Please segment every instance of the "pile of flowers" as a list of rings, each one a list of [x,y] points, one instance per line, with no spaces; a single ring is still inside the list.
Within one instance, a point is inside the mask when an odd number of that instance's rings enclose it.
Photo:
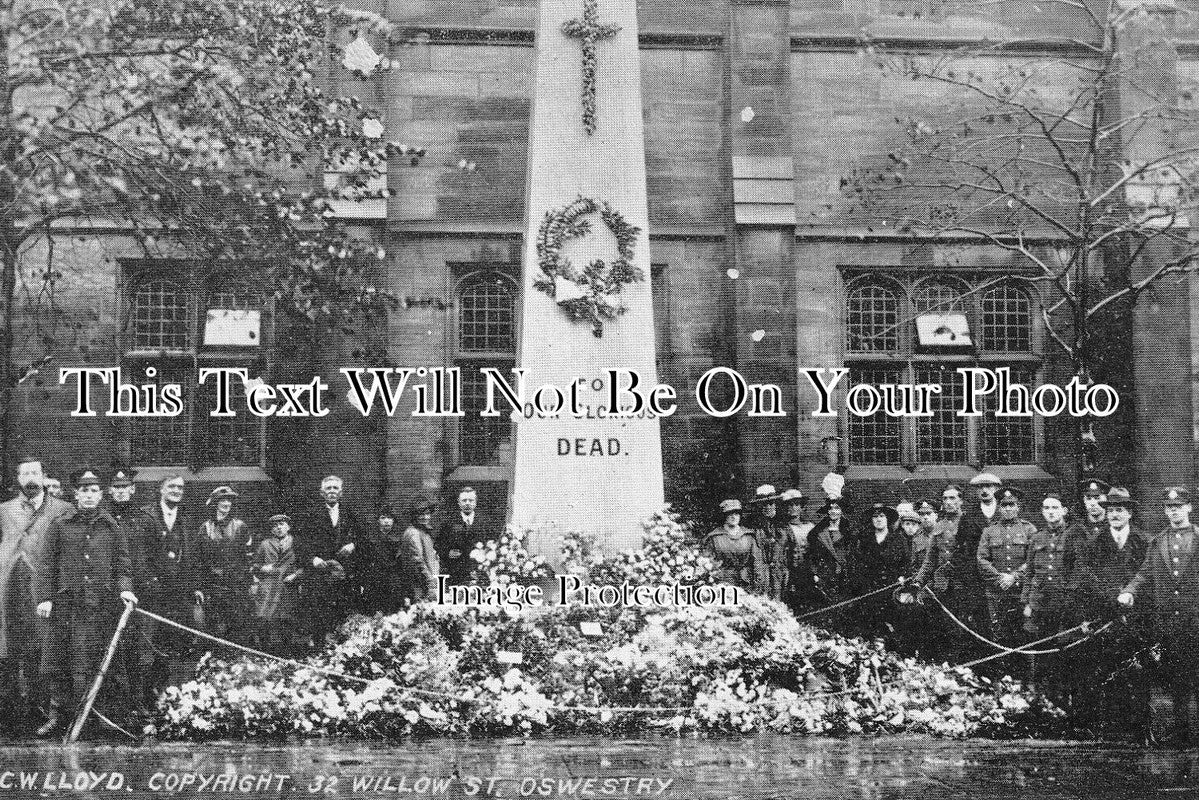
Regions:
[[[553,578],[554,572],[543,556],[529,554],[527,543],[532,530],[508,524],[498,540],[478,544],[469,555],[476,563],[471,582],[484,586],[516,584],[525,585]]]
[[[514,613],[500,609],[424,604],[382,619],[353,618],[342,629],[339,643],[302,666],[206,658],[193,681],[168,689],[158,706],[157,733],[170,739],[257,738],[302,735],[382,739],[413,734],[571,734],[656,729],[669,733],[747,733],[757,731],[834,735],[916,733],[950,737],[1056,735],[1065,715],[1039,695],[1006,678],[994,683],[967,670],[901,659],[875,642],[839,637],[799,623],[784,605],[759,597],[745,596],[738,607],[610,607],[551,605]],[[567,549],[577,569],[586,564],[592,581],[647,583],[671,580],[711,582],[710,562],[696,553],[685,526],[666,511],[648,521],[645,547],[599,560],[584,554],[586,542],[576,535]],[[525,549],[526,533],[512,528],[477,560],[495,582],[519,581],[545,567]]]

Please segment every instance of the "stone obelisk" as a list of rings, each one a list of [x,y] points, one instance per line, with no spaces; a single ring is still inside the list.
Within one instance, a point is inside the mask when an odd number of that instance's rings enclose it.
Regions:
[[[514,481],[511,490],[511,520],[517,524],[557,523],[561,529],[596,532],[598,545],[608,552],[641,542],[643,520],[663,506],[660,422],[650,415],[627,418],[606,417],[606,389],[597,391],[609,368],[636,371],[642,390],[657,384],[650,275],[645,162],[636,5],[632,0],[539,0],[536,37],[535,80],[529,141],[521,325],[518,365],[525,369],[528,396],[547,383],[565,390],[579,378],[579,416],[566,409],[556,417],[522,416],[516,425]],[[641,229],[633,244],[632,262],[645,280],[623,284],[619,300],[626,312],[602,323],[602,336],[595,336],[589,322],[572,319],[559,304],[576,290],[561,280],[554,298],[534,284],[545,277],[539,264],[538,237],[547,212],[559,212],[580,198],[608,204],[629,225]],[[566,240],[561,253],[576,269],[597,259],[609,264],[618,258],[616,236],[597,212],[587,216],[591,232]]]

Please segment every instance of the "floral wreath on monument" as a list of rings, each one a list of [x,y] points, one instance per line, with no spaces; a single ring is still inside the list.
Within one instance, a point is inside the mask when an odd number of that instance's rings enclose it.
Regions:
[[[645,280],[643,272],[633,263],[635,243],[641,229],[630,224],[607,202],[581,197],[565,207],[547,212],[540,226],[537,243],[538,263],[543,276],[534,279],[534,286],[553,298],[573,321],[590,321],[594,336],[602,337],[604,320],[613,320],[627,310],[620,298],[623,286]],[[616,239],[618,257],[609,264],[601,259],[594,259],[580,270],[560,252],[567,241],[584,236],[591,231],[591,224],[586,217],[597,212]]]

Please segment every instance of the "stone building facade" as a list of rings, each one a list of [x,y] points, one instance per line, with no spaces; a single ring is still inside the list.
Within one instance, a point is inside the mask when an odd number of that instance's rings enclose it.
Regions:
[[[641,59],[659,380],[680,388],[680,411],[662,423],[668,497],[702,517],[720,497],[744,494],[763,481],[814,493],[829,468],[843,468],[854,493],[889,500],[923,495],[987,469],[1032,488],[1070,485],[1076,476],[1070,420],[962,420],[944,407],[925,420],[813,418],[816,397],[799,370],[847,365],[851,381],[952,381],[953,369],[966,363],[1008,367],[1030,382],[1067,382],[1070,367],[1040,325],[1040,298],[1012,283],[976,288],[1025,267],[1004,251],[966,243],[916,240],[854,210],[841,185],[846,173],[883,157],[903,133],[895,121],[937,106],[937,92],[881,74],[864,52],[863,29],[892,46],[932,54],[988,40],[1024,41],[1019,47],[994,49],[993,60],[1055,56],[1053,40],[1082,30],[1073,12],[1016,0],[976,13],[939,0],[647,0],[640,4]],[[323,374],[333,387],[330,416],[317,420],[208,421],[200,391],[186,419],[166,424],[69,417],[73,391],[48,378],[20,392],[24,447],[45,452],[59,474],[81,459],[103,464],[116,455],[130,459],[148,480],[182,466],[203,487],[231,481],[257,499],[255,513],[315,496],[320,475],[335,472],[346,477],[349,503],[367,509],[424,494],[451,500],[458,486],[474,485],[493,509],[504,505],[513,457],[509,423],[478,418],[477,366],[513,366],[519,325],[517,316],[535,0],[373,0],[361,4],[393,21],[392,70],[363,81],[338,72],[335,90],[359,95],[382,111],[388,138],[428,149],[418,164],[392,163],[388,204],[345,211],[388,252],[377,279],[406,301],[382,326],[360,337],[310,343],[294,337],[239,275],[213,274],[201,264],[145,264],[131,243],[89,231],[56,255],[87,276],[95,313],[71,335],[71,353],[55,362],[191,369],[206,362],[238,364],[278,381]],[[1099,429],[1099,474],[1148,492],[1168,483],[1195,483],[1192,320],[1196,308],[1188,281],[1157,285],[1111,338],[1111,374],[1095,376],[1122,389],[1124,409]],[[339,366],[380,364],[380,350],[396,365],[463,367],[467,416],[460,421],[359,415],[345,399]],[[701,412],[690,394],[700,374],[725,364],[754,381],[782,386],[788,417],[715,419]],[[908,318],[956,294],[980,345],[975,353],[954,357],[923,351]],[[243,347],[204,344],[206,309],[263,308],[261,343]],[[164,321],[186,314],[194,341],[166,342]],[[606,62],[599,44],[600,73],[620,67]]]

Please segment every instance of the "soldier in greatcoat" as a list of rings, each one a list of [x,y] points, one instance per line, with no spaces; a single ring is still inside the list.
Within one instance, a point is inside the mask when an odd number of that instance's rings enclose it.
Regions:
[[[1199,660],[1199,537],[1199,529],[1189,520],[1192,509],[1189,489],[1177,485],[1164,491],[1163,506],[1169,524],[1149,545],[1144,563],[1117,598],[1119,603],[1127,607],[1149,603],[1152,636],[1162,647],[1161,676],[1174,702],[1175,738],[1182,745],[1190,742],[1190,702],[1196,691],[1196,664]]]
[[[998,508],[997,521],[985,528],[977,549],[977,560],[980,576],[984,581],[991,631],[996,641],[1012,647],[1023,641],[1023,607],[1021,600],[1023,585],[1028,575],[1027,554],[1028,546],[1036,532],[1036,527],[1030,522],[1020,517],[1020,503],[1024,494],[1014,487],[1004,487],[997,495]]]
[[[108,512],[120,525],[130,545],[131,572],[134,582],[134,592],[140,594],[146,570],[146,532],[154,527],[154,519],[135,503],[137,472],[124,465],[116,465],[108,482]],[[135,613],[129,620],[121,642],[121,661],[133,694],[132,701],[137,712],[143,715],[148,714],[146,691],[147,669],[153,658],[147,638],[147,618]]]
[[[72,709],[82,700],[97,672],[121,609],[121,602],[136,603],[138,598],[133,594],[129,545],[121,525],[100,507],[102,496],[99,475],[85,468],[71,475],[76,494],[76,510],[56,519],[47,531],[45,567],[37,578],[34,591],[38,615],[51,621],[42,660],[42,671],[53,688],[49,720],[38,730],[38,735],[45,736],[58,729],[63,721],[62,711]]]

